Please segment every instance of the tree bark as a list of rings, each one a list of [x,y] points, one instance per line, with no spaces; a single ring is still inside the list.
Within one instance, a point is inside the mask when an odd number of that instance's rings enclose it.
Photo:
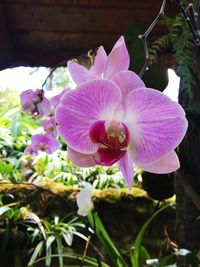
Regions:
[[[200,103],[200,89],[199,91],[200,82],[198,81],[197,85],[193,87],[193,97],[192,101],[188,105],[187,95],[181,83],[180,88],[179,102],[184,105],[196,108],[187,116],[189,124],[187,133],[184,139],[179,148],[179,154],[181,165],[180,171],[177,175],[175,185],[177,207],[176,212],[176,229],[177,241],[180,248],[184,248],[189,250],[197,254],[200,250],[200,219],[197,218],[200,216],[200,118],[198,114],[198,103]],[[185,256],[178,259],[178,267],[188,267]],[[187,115],[187,108],[186,113]]]

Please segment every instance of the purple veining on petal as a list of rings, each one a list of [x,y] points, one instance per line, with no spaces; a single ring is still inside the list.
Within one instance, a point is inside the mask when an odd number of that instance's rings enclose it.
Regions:
[[[72,78],[77,85],[83,82],[94,79],[100,78],[111,79],[114,75],[120,71],[127,70],[128,70],[129,65],[130,61],[128,51],[126,47],[125,41],[123,36],[121,36],[117,41],[112,50],[108,56],[107,55],[103,47],[104,46],[100,46],[97,51],[96,57],[94,59],[94,64],[90,67],[92,68],[88,69],[82,65],[77,62],[76,60],[72,60],[68,61],[68,69],[72,77]]]
[[[85,67],[80,64],[76,61],[74,60],[70,60],[69,62],[68,60],[67,66],[70,74],[74,82],[78,85],[81,83],[86,81],[90,79],[91,78],[91,74],[89,70]]]
[[[101,78],[103,73],[104,73],[106,65],[107,57],[107,55],[103,47],[104,46],[100,46],[97,50],[97,52],[94,60],[94,64],[91,66],[90,71],[93,77],[97,77]]]
[[[63,95],[71,90],[69,89],[64,89],[60,94],[53,96],[50,100],[50,101],[54,108],[56,108],[59,104]]]
[[[133,162],[128,152],[124,155],[124,156],[120,158],[119,162],[118,160],[119,167],[129,188],[133,185],[134,172],[133,167]]]
[[[81,167],[89,167],[97,165],[97,163],[94,159],[98,157],[98,155],[97,153],[91,154],[86,154],[80,153],[74,150],[68,146],[67,149],[67,156],[72,162]]]
[[[109,79],[110,79],[117,73],[124,70],[128,70],[129,64],[130,64],[130,60],[127,48],[126,47],[125,41],[123,36],[122,35],[114,46],[111,52],[108,56],[107,62],[104,74],[104,78]]]
[[[181,106],[162,93],[153,89],[143,89],[139,88],[139,89],[134,90],[128,94],[125,100],[126,114],[125,122],[130,132],[130,146],[133,160],[139,164],[144,164],[149,163],[158,159],[175,148],[180,143],[186,132],[187,128],[187,122],[184,111]]]
[[[113,81],[99,79],[85,82],[77,86],[77,89],[62,96],[61,104],[57,107],[55,115],[59,128],[59,133],[63,139],[72,150],[69,154],[75,163],[81,166],[87,166],[95,164],[110,165],[118,161],[120,168],[129,187],[132,185],[133,173],[133,162],[147,170],[161,173],[174,171],[179,165],[175,152],[172,152],[181,141],[185,134],[187,129],[187,122],[184,111],[179,104],[174,102],[164,94],[153,89],[146,88],[143,82],[136,74],[126,70],[120,71],[120,68],[110,71]],[[125,49],[122,38],[117,45],[112,49],[113,63],[117,58],[114,53],[118,49]],[[123,68],[127,67],[127,56],[124,62]]]
[[[173,151],[171,151],[163,156],[157,160],[149,163],[140,165],[140,167],[144,170],[148,172],[161,174],[170,173],[175,171],[180,168],[180,163],[177,155],[175,151],[171,150]]]
[[[89,135],[90,128],[93,123],[98,120],[102,118],[106,120],[113,117],[116,108],[119,104],[121,100],[121,93],[119,88],[113,82],[106,80],[93,80],[81,84],[74,90],[66,94],[62,97],[61,104],[56,108],[55,115],[56,120],[58,124],[58,130],[59,134],[68,145],[75,150],[81,153],[91,154],[96,152],[98,148],[98,144],[94,143],[91,139]]]

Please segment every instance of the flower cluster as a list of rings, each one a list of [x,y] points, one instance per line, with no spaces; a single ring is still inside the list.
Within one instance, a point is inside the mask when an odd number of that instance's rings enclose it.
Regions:
[[[97,51],[91,68],[89,69],[80,64],[75,60],[68,61],[68,69],[76,85],[75,90],[64,92],[59,96],[51,100],[54,110],[55,119],[57,124],[57,131],[67,145],[67,151],[69,159],[79,166],[84,167],[88,167],[96,165],[104,165],[108,166],[117,162],[128,186],[131,187],[134,175],[133,162],[143,169],[150,172],[157,173],[167,173],[172,172],[178,169],[180,165],[179,160],[174,150],[184,137],[187,129],[187,122],[184,111],[181,106],[162,93],[152,88],[147,88],[138,75],[133,72],[128,70],[129,64],[129,57],[124,38],[121,36],[114,46],[111,52],[107,55],[103,47],[99,47]],[[55,125],[55,121],[50,120],[42,122],[46,133],[50,134]],[[34,147],[34,140],[31,141]],[[54,131],[52,136],[56,136]],[[28,104],[32,109],[32,105]],[[27,109],[27,105],[23,110]],[[49,152],[47,148],[44,149]]]
[[[39,151],[43,151],[50,154],[59,149],[60,148],[60,144],[57,138],[57,130],[55,117],[54,115],[55,109],[59,103],[60,99],[61,99],[62,95],[69,91],[69,89],[64,89],[60,94],[53,97],[49,100],[44,96],[44,92],[42,89],[32,90],[30,89],[23,92],[20,97],[21,99],[22,110],[26,113],[31,115],[36,118],[37,114],[41,119],[41,124],[43,127],[45,134],[37,134],[32,136],[31,140],[31,144],[26,147],[25,152],[31,155],[31,156],[36,155]]]

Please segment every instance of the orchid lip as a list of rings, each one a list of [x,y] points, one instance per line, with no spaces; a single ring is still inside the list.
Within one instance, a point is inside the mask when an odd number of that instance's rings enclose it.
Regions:
[[[124,124],[114,120],[112,120],[112,121],[108,123],[104,121],[97,121],[91,126],[90,131],[90,137],[93,142],[99,144],[99,148],[97,151],[98,158],[97,156],[94,160],[98,163],[96,164],[105,165],[111,165],[118,161],[126,152],[129,141],[129,132],[127,126]]]

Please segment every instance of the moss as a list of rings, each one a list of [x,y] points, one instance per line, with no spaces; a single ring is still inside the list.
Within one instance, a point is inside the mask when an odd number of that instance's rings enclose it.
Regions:
[[[76,187],[63,185],[62,183],[56,183],[48,179],[44,179],[41,181],[37,181],[33,184],[27,183],[20,183],[16,184],[8,182],[0,182],[0,192],[3,194],[15,193],[16,195],[19,191],[20,194],[27,193],[27,191],[46,191],[55,195],[61,196],[73,202],[76,200],[76,196],[80,189]],[[139,188],[132,187],[130,190],[127,188],[120,188],[122,189],[117,188],[97,189],[93,189],[92,192],[93,201],[95,202],[104,201],[112,203],[118,202],[122,199],[137,200],[142,200],[157,203],[148,197],[147,193],[143,190]],[[169,202],[174,202],[174,198],[171,198],[164,201],[164,203]]]
[[[133,188],[130,190],[127,188],[118,189],[114,188],[110,188],[106,189],[101,189],[103,190],[98,189],[94,189],[93,192],[93,196],[94,200],[96,199],[100,200],[104,200],[110,202],[115,202],[120,200],[123,198],[127,198],[131,199],[138,198],[148,198],[148,197],[145,191],[141,189],[137,188]]]

